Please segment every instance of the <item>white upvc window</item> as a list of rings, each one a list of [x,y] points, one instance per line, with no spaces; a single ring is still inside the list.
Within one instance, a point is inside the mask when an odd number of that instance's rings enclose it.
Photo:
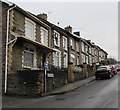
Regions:
[[[89,48],[89,52],[91,55],[92,51],[92,48],[90,46]]]
[[[25,18],[25,36],[30,39],[34,40],[35,38],[35,30],[36,24],[31,20],[27,18]]]
[[[34,49],[28,48],[26,48],[23,52],[23,66],[29,68],[33,68],[35,65],[35,53]]]
[[[60,34],[56,31],[54,29],[54,45],[60,47]]]
[[[75,45],[73,39],[70,39],[70,44],[72,49],[75,49]]]
[[[61,52],[57,50],[57,51],[53,53],[53,57],[54,65],[58,67],[61,67]]]
[[[82,63],[85,63],[86,62],[85,57],[84,53],[83,55],[82,53]]]
[[[92,55],[94,55],[94,48],[92,48]]]
[[[46,28],[40,27],[40,33],[41,43],[44,45],[48,46],[48,30],[44,29]]]
[[[64,52],[64,68],[67,68],[68,66],[68,58],[67,53]]]
[[[74,65],[75,63],[75,55],[73,54],[71,54],[71,61]]]
[[[88,56],[86,56],[86,61],[87,65],[89,61],[88,59]]]
[[[94,64],[95,62],[95,57],[92,57],[92,60]]]
[[[63,47],[66,51],[67,49],[67,38],[63,36]]]
[[[85,52],[87,55],[88,51],[88,47],[89,46],[85,45]]]
[[[79,46],[77,42],[76,43],[76,49],[78,53],[79,51]]]
[[[84,44],[82,41],[82,52],[84,52],[85,51]]]
[[[77,57],[77,65],[81,64],[80,63],[80,60],[78,55]]]

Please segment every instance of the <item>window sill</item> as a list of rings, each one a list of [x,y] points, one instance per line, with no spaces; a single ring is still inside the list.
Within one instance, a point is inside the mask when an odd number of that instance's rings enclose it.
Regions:
[[[23,69],[35,70],[40,70],[40,68],[36,68],[25,66],[23,66]]]

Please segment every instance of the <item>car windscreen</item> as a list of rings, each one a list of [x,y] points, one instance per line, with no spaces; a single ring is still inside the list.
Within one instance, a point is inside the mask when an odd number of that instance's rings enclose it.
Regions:
[[[108,68],[106,67],[98,67],[97,71],[98,70],[106,70]]]

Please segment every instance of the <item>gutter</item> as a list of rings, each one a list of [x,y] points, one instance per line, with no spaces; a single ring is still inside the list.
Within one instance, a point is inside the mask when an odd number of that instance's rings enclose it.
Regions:
[[[9,43],[10,45],[10,41],[8,44],[8,40],[9,35],[8,37],[9,33],[9,15],[10,11],[14,9],[16,6],[15,4],[14,6],[8,9],[7,12],[7,27],[6,40],[6,49],[5,62],[5,88],[4,92],[7,93],[7,79],[8,73],[7,69],[8,71],[8,65],[7,67],[8,63],[8,45]]]

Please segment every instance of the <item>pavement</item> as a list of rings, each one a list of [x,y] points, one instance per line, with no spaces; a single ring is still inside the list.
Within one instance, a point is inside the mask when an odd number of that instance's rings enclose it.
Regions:
[[[83,86],[95,80],[95,76],[91,76],[93,77],[89,77],[78,81],[76,81],[72,83],[67,83],[67,84],[52,91],[48,93],[43,94],[43,96],[50,95],[54,95],[63,94],[74,90],[81,87],[82,86]]]

